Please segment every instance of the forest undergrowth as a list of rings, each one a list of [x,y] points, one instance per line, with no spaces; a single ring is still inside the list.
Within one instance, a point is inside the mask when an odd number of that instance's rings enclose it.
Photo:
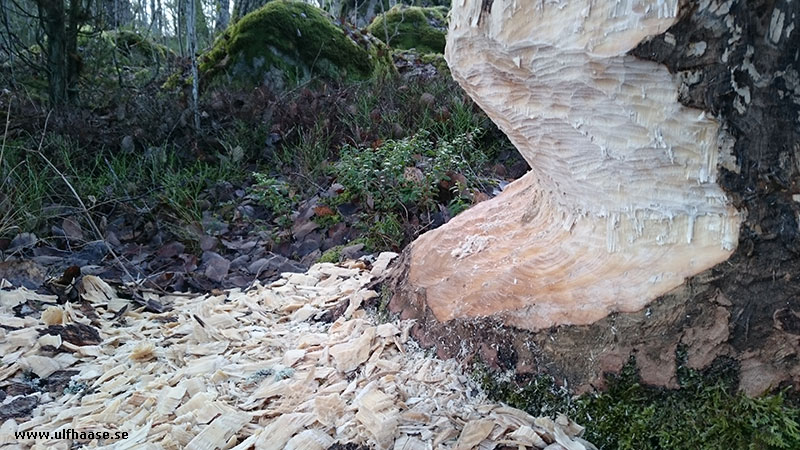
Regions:
[[[3,261],[30,259],[42,268],[35,273],[2,266],[3,275],[36,284],[73,266],[116,280],[129,276],[158,289],[173,291],[246,287],[256,279],[266,281],[283,271],[300,271],[317,261],[335,262],[385,250],[400,251],[418,235],[441,225],[473,205],[492,198],[529,169],[508,140],[442,68],[421,59],[401,60],[405,71],[360,82],[336,83],[313,79],[281,93],[265,87],[233,89],[218,87],[204,91],[200,101],[201,129],[195,129],[189,119],[189,85],[173,74],[185,71],[186,61],[159,51],[165,59],[174,58],[175,69],[107,75],[106,82],[127,75],[144,81],[91,92],[72,105],[52,110],[20,83],[0,94],[0,121],[4,128],[0,158],[0,255]],[[513,378],[502,382],[502,375],[476,365],[474,374],[491,396],[537,415],[565,412],[587,428],[588,439],[606,449],[751,448],[800,448],[800,403],[793,392],[781,390],[756,400],[735,393],[735,372],[723,365],[706,374],[680,368],[681,391],[666,391],[641,385],[631,364],[601,392],[575,397],[548,378]]]

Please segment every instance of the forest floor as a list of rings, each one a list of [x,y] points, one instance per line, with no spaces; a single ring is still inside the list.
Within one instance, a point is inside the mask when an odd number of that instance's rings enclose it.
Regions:
[[[288,93],[219,90],[207,93],[203,104],[206,128],[197,133],[186,121],[186,110],[175,106],[186,99],[179,93],[136,91],[123,104],[108,104],[101,108],[75,108],[49,113],[19,93],[2,96],[0,106],[7,113],[3,143],[3,192],[0,196],[0,256],[7,261],[26,259],[26,266],[0,265],[0,275],[34,289],[48,276],[60,275],[71,266],[105,278],[133,280],[154,289],[201,292],[216,288],[248,287],[254,280],[268,281],[287,271],[303,271],[316,261],[333,262],[381,251],[399,251],[419,234],[442,224],[471,205],[490,198],[529,169],[505,137],[447,75],[409,56],[397,62],[405,75],[345,86],[307,85]]]
[[[410,54],[395,55],[400,75],[340,86],[313,82],[279,94],[263,88],[206,90],[201,101],[202,129],[192,128],[186,86],[164,87],[164,78],[136,88],[90,89],[80,105],[51,112],[24,88],[0,93],[3,132],[0,163],[0,277],[15,287],[2,287],[3,299],[23,286],[33,297],[9,306],[0,325],[3,345],[10,343],[9,335],[31,325],[42,329],[41,308],[57,307],[107,334],[109,346],[84,357],[166,370],[152,365],[169,352],[162,348],[140,362],[131,359],[135,344],[112,338],[132,326],[151,338],[155,327],[188,329],[173,336],[177,344],[197,349],[191,362],[207,356],[191,340],[218,311],[229,310],[232,301],[252,303],[245,291],[267,296],[293,273],[305,273],[318,263],[374,262],[380,251],[399,252],[418,235],[442,224],[472,205],[493,197],[529,169],[510,143],[448,75]],[[679,368],[680,391],[668,391],[642,386],[632,365],[604,391],[575,397],[551,378],[499,374],[476,361],[460,366],[426,356],[429,366],[453,374],[467,391],[479,385],[491,399],[460,399],[479,413],[455,420],[455,443],[467,422],[497,413],[495,401],[554,419],[562,412],[587,427],[586,438],[600,447],[612,449],[739,448],[797,448],[800,443],[799,399],[790,392],[778,392],[760,399],[749,399],[735,392],[737,369],[724,363],[702,374]],[[32,370],[10,371],[17,350],[3,355],[6,372],[0,374],[0,404],[22,424],[45,395],[65,406],[97,398],[82,391],[63,396],[65,378],[48,380]],[[89,276],[111,285],[123,300],[104,303],[95,319],[80,287]],[[378,303],[349,313],[365,329],[389,322],[402,331],[405,325],[387,316]],[[261,300],[240,318],[249,322],[257,309],[277,324],[288,324],[303,305],[272,309]],[[369,346],[383,345],[384,353],[416,370],[423,353],[377,339]],[[25,335],[24,344],[49,353],[44,358],[71,359],[47,347],[54,343],[45,335]],[[274,355],[257,355],[267,370],[299,347],[287,341]],[[248,392],[242,370],[230,381],[241,395]],[[367,359],[353,373],[374,375],[379,369]],[[492,427],[486,435],[499,438],[512,428]],[[342,314],[350,304],[337,308],[310,306]],[[401,392],[380,386],[396,402]],[[146,403],[149,397],[131,395],[128,401]],[[166,371],[142,375],[159,381]],[[358,403],[354,397],[350,412],[357,415]],[[307,326],[324,326],[312,320]]]
[[[162,313],[143,309],[101,279],[88,274],[76,282],[80,303],[60,303],[58,296],[37,294],[24,288],[0,292],[0,323],[6,330],[0,345],[3,356],[0,381],[7,380],[5,392],[15,398],[0,412],[0,445],[4,448],[70,448],[76,444],[91,448],[283,449],[322,450],[341,448],[416,449],[517,449],[582,450],[596,448],[579,437],[584,429],[564,416],[535,418],[524,411],[493,402],[455,360],[441,360],[417,347],[408,335],[414,321],[378,320],[375,309],[381,294],[369,288],[397,254],[381,253],[371,264],[364,260],[316,264],[306,273],[286,273],[270,285],[201,295],[146,295],[146,301],[161,305]],[[24,438],[18,433],[66,430],[84,433],[84,439]],[[20,317],[13,312],[22,303],[38,310],[37,314]],[[87,433],[127,433],[124,438],[94,439]]]

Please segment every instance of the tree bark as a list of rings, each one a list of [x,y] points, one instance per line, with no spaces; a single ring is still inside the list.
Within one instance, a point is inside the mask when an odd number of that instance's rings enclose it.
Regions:
[[[81,26],[88,18],[88,4],[85,8],[80,0],[70,1],[67,9],[63,0],[38,0],[37,4],[42,28],[47,39],[47,70],[50,102],[57,106],[69,101],[74,95],[75,89],[82,66],[82,60],[78,48],[78,34]]]
[[[69,97],[74,97],[76,88],[82,67],[82,59],[78,49],[78,36],[81,26],[89,19],[88,6],[84,7],[81,0],[70,0],[67,19],[66,36],[67,66],[67,92]]]
[[[156,0],[157,4],[156,8],[157,26],[158,35],[162,37],[166,43],[165,29],[164,26],[164,15],[162,3],[162,0]]]
[[[44,33],[47,38],[47,60],[48,92],[51,103],[55,105],[60,105],[66,103],[68,96],[68,83],[69,75],[68,62],[67,39],[64,4],[62,0],[39,0],[37,4],[39,9],[39,16]]]
[[[220,33],[224,31],[229,24],[230,20],[230,15],[229,8],[230,4],[229,0],[216,0],[216,12],[215,27],[214,29],[215,33]]]
[[[233,14],[231,19],[234,23],[249,13],[265,5],[271,0],[234,0]]]
[[[133,13],[130,0],[105,0],[101,3],[97,2],[103,5],[105,22],[110,28],[115,29],[128,25],[133,21]]]
[[[197,62],[197,45],[196,22],[197,15],[195,9],[196,5],[195,0],[187,0],[187,30],[188,50],[191,62],[192,82],[192,110],[193,114],[195,131],[199,133],[200,127],[200,119],[198,103],[199,91],[198,69]]]
[[[179,48],[179,52],[182,57],[186,56],[186,50],[188,43],[184,41],[185,37],[185,25],[187,20],[186,15],[186,6],[184,0],[176,0],[176,13],[177,19],[175,22],[177,39]]]
[[[581,390],[603,384],[603,373],[619,371],[632,354],[646,383],[675,387],[676,350],[686,349],[689,366],[702,369],[721,357],[740,366],[740,389],[752,395],[789,383],[800,386],[800,83],[796,55],[800,44],[800,5],[786,0],[670,1],[597,2],[572,0],[554,3],[468,0],[453,4],[446,54],[454,77],[510,138],[533,169],[495,199],[466,211],[441,228],[423,235],[405,251],[392,281],[395,294],[389,306],[404,317],[419,319],[413,332],[423,345],[435,347],[441,356],[480,356],[492,365],[524,372],[547,372]]]

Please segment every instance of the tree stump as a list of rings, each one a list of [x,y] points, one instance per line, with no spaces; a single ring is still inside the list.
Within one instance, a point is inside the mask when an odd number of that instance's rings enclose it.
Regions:
[[[800,61],[800,4],[788,1],[568,0],[553,1],[459,0],[453,3],[445,56],[456,80],[512,141],[533,169],[492,200],[478,204],[441,227],[422,235],[406,249],[393,275],[394,294],[389,307],[403,317],[419,319],[413,333],[423,345],[435,347],[441,356],[468,358],[476,354],[494,366],[523,373],[548,373],[580,390],[602,384],[604,372],[618,372],[633,354],[644,383],[675,387],[676,349],[686,348],[689,367],[703,369],[722,356],[740,364],[740,388],[752,396],[788,383],[800,386]]]

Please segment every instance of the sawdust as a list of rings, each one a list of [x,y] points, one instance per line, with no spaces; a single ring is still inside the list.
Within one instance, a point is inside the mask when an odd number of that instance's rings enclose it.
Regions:
[[[327,449],[337,443],[352,443],[380,449],[450,449],[537,448],[579,450],[595,448],[579,437],[584,429],[562,416],[555,420],[533,417],[522,411],[488,401],[482,391],[463,373],[455,360],[442,361],[427,355],[409,339],[411,320],[378,324],[360,305],[377,294],[365,287],[383,272],[395,254],[381,253],[370,272],[361,261],[343,265],[317,264],[304,274],[288,274],[268,286],[257,286],[245,292],[237,289],[217,295],[151,297],[173,309],[160,314],[145,312],[117,296],[113,288],[97,277],[85,277],[82,283],[83,298],[91,303],[99,319],[89,317],[72,304],[56,305],[56,297],[37,294],[22,288],[0,291],[0,386],[31,382],[31,372],[44,382],[48,377],[74,370],[67,387],[60,392],[39,390],[3,399],[0,409],[22,398],[36,405],[25,417],[10,418],[0,425],[0,445],[4,448],[128,448],[201,449]],[[67,429],[79,431],[127,431],[128,439],[82,441],[14,438],[15,431],[55,431]],[[69,342],[47,330],[63,330],[73,324],[97,329],[102,342]],[[29,300],[40,303],[42,313],[17,318],[11,308]],[[320,319],[342,301],[350,301],[345,313],[331,324]]]

